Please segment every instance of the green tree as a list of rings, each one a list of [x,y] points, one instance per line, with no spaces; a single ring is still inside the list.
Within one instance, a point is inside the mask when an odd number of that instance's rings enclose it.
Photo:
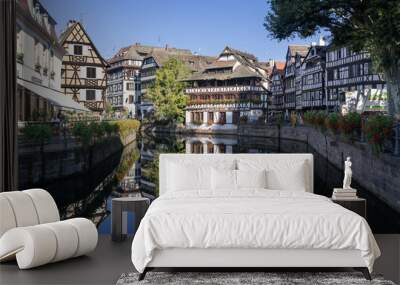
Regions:
[[[367,0],[363,1],[355,0],[267,0],[271,7],[266,16],[264,25],[271,37],[280,40],[287,39],[297,35],[303,38],[311,36],[320,31],[326,31],[330,33],[334,45],[338,46],[345,45],[356,51],[364,50],[370,53],[373,60],[376,71],[383,73],[387,82],[389,97],[389,112],[400,117],[400,0]]]
[[[155,117],[159,120],[166,120],[180,123],[184,121],[185,114],[184,113],[184,109],[186,105],[186,95],[184,94],[185,82],[181,81],[183,79],[187,77],[190,73],[189,68],[181,61],[171,57],[157,72],[154,86],[150,87],[147,93],[147,98],[154,104],[155,110]]]

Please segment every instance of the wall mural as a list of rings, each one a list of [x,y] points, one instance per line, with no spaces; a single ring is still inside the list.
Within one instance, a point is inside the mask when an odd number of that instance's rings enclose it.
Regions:
[[[400,233],[400,201],[399,182],[400,124],[387,115],[387,87],[382,77],[374,72],[369,54],[364,52],[356,53],[345,47],[337,48],[326,44],[323,39],[314,45],[288,45],[285,61],[260,62],[254,55],[227,46],[214,56],[203,56],[186,49],[135,44],[119,49],[110,59],[104,59],[82,23],[71,20],[58,37],[56,30],[56,22],[39,1],[17,0],[18,13],[17,24],[17,61],[19,140],[19,189],[39,187],[48,190],[55,199],[63,218],[82,216],[92,219],[101,232],[110,232],[111,199],[115,197],[140,195],[155,199],[158,195],[158,162],[160,153],[214,154],[235,153],[313,153],[315,161],[314,176],[315,193],[331,198],[333,189],[343,185],[344,161],[351,155],[352,167],[352,187],[356,188],[359,196],[367,199],[367,219],[374,233]],[[383,107],[358,108],[358,101]],[[134,217],[129,215],[131,232]]]

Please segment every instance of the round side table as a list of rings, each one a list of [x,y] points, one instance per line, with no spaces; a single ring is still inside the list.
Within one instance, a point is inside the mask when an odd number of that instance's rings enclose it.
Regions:
[[[136,224],[135,233],[141,220],[144,216],[150,204],[150,199],[143,197],[121,197],[112,199],[112,241],[122,241],[126,239],[127,233],[127,216],[125,212],[131,212],[135,213],[136,220]]]

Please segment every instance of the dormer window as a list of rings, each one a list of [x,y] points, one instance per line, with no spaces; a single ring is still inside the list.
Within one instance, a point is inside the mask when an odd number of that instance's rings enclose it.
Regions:
[[[80,45],[74,45],[74,55],[82,55],[82,46]]]

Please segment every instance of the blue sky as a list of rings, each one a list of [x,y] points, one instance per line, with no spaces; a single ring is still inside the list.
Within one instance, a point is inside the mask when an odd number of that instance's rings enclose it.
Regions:
[[[64,29],[69,19],[83,20],[85,28],[104,58],[109,58],[122,47],[138,42],[144,44],[162,46],[167,45],[182,48],[187,48],[204,55],[217,55],[226,45],[255,54],[260,60],[277,59],[283,59],[288,43],[310,43],[318,40],[318,36],[304,40],[297,39],[279,42],[268,37],[263,25],[264,17],[268,8],[266,0],[110,0],[40,0],[58,23],[58,32]]]

